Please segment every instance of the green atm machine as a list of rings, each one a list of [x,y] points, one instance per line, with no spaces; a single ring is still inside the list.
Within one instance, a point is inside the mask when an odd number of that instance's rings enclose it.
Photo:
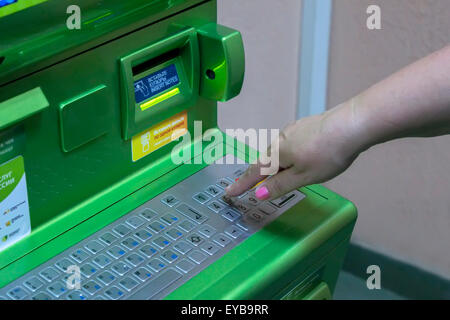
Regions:
[[[244,76],[244,52],[241,35],[238,31],[217,24],[217,0],[79,0],[74,7],[72,0],[0,0],[0,299],[331,299],[356,219],[356,209],[349,201],[319,185],[302,188],[273,201],[259,202],[250,190],[231,206],[221,200],[224,189],[245,171],[251,150],[222,133],[217,126],[217,101],[225,101],[239,94]],[[213,162],[207,162],[203,156],[207,150]],[[201,131],[194,125],[201,120]]]

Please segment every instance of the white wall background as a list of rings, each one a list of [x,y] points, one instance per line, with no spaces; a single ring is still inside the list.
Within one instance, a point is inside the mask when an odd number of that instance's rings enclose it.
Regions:
[[[344,174],[325,185],[355,202],[359,210],[359,218],[354,232],[353,241],[450,278],[450,136],[429,139],[402,139],[374,147],[365,153]],[[334,0],[330,58],[328,103],[330,107],[342,102],[406,65],[450,43],[450,0]],[[366,28],[366,9],[371,4],[379,5],[382,13],[382,30],[370,31]]]

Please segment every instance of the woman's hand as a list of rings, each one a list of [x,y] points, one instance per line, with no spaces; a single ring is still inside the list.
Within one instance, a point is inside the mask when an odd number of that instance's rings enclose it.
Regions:
[[[301,119],[285,128],[280,135],[279,139],[273,143],[267,152],[276,152],[276,145],[279,144],[279,172],[271,176],[258,187],[255,193],[258,198],[262,200],[276,198],[299,187],[326,181],[338,175],[348,168],[360,152],[362,144],[357,141],[351,106],[341,105],[321,115]],[[257,161],[259,163],[251,165],[238,181],[226,189],[226,196],[231,197],[240,195],[267,177],[261,174],[261,170],[263,161]]]

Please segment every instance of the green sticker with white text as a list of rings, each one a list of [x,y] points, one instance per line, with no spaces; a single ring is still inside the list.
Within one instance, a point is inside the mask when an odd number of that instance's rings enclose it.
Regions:
[[[23,156],[19,156],[11,160],[0,165],[0,251],[11,245],[26,236],[31,232],[30,218],[24,161]]]

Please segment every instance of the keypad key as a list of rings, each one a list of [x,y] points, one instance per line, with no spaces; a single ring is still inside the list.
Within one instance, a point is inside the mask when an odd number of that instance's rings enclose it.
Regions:
[[[126,223],[135,229],[139,227],[144,224],[144,220],[142,218],[135,216],[132,217],[126,220]]]
[[[257,206],[260,202],[253,193],[249,193],[244,199],[244,201],[248,204],[252,206]]]
[[[91,241],[84,247],[92,253],[95,254],[104,249],[104,245],[103,245],[98,241],[95,240]]]
[[[183,234],[180,230],[176,228],[169,229],[166,233],[167,236],[174,240],[176,240],[182,236]]]
[[[210,200],[210,197],[204,193],[202,192],[195,194],[192,198],[201,204],[203,204]]]
[[[135,234],[141,241],[145,241],[152,237],[152,234],[148,231],[144,229],[141,229],[137,231],[136,230]]]
[[[130,270],[130,267],[126,264],[122,262],[118,262],[112,265],[112,270],[116,272],[117,274],[121,276],[123,275]]]
[[[172,207],[178,203],[179,203],[179,200],[173,196],[171,195],[169,195],[161,199],[161,202],[170,207]]]
[[[177,211],[178,211],[187,217],[191,219],[197,223],[197,224],[201,224],[202,223],[208,219],[205,215],[202,214],[197,210],[191,207],[186,204],[183,203],[176,207]]]
[[[125,225],[123,224],[119,224],[119,225],[113,228],[114,233],[115,232],[122,237],[123,237],[132,231],[131,230],[131,229]]]
[[[188,232],[194,229],[195,227],[195,226],[192,222],[188,220],[185,220],[181,222],[178,226],[185,231]]]
[[[110,254],[113,258],[117,259],[124,255],[125,255],[126,251],[122,247],[118,246],[114,246],[107,250],[108,254]]]
[[[232,222],[233,222],[238,219],[241,215],[235,211],[231,209],[228,208],[223,210],[220,213],[222,216],[223,217]]]
[[[296,198],[298,193],[294,192],[291,192],[279,198],[275,199],[271,201],[270,202],[279,208],[280,208],[285,205],[289,202],[295,198]],[[301,193],[299,193],[300,197],[299,201],[300,200],[306,197],[305,196],[305,195]]]
[[[224,247],[227,245],[231,243],[231,239],[226,236],[223,234],[218,234],[212,238],[214,242],[215,242],[221,246]]]
[[[60,270],[64,272],[66,272],[70,266],[74,265],[74,263],[68,259],[66,258],[64,258],[55,263],[55,266]]]
[[[109,298],[113,300],[116,300],[122,297],[124,294],[123,290],[118,288],[119,287],[113,286],[112,286],[105,291],[105,295]]]
[[[58,281],[51,284],[47,287],[47,291],[57,298],[58,298],[65,293],[66,293],[67,290],[65,284],[64,284],[60,281]]]
[[[179,219],[176,215],[169,213],[165,215],[161,218],[165,223],[168,223],[166,224],[170,225],[178,221]]]
[[[250,223],[251,224],[259,224],[265,220],[264,215],[261,213],[255,212],[251,212],[243,217],[243,220]]]
[[[225,233],[232,237],[236,239],[237,238],[244,233],[236,226],[232,225],[225,229]]]
[[[202,237],[195,233],[191,233],[193,234],[188,235],[186,239],[188,243],[193,244],[191,245],[197,246],[201,244],[204,240]]]
[[[247,231],[250,229],[249,225],[244,221],[241,220],[237,222],[237,226],[238,226],[244,230]]]
[[[156,233],[158,233],[165,229],[166,228],[165,225],[159,222],[156,221],[151,223],[147,226]]]
[[[108,231],[107,233],[103,234],[100,238],[105,244],[110,245],[116,240],[119,239]]]
[[[218,252],[220,248],[216,245],[210,242],[206,242],[200,246],[201,249],[210,255],[212,255]]]
[[[108,285],[113,282],[116,278],[116,276],[112,273],[108,271],[105,271],[101,273],[97,276],[97,279],[104,283],[106,285]]]
[[[240,212],[242,213],[246,213],[250,211],[250,210],[249,206],[246,205],[242,203],[236,203],[234,207]]]
[[[146,281],[151,278],[152,275],[151,274],[148,270],[142,267],[133,272],[133,273],[139,280],[143,282]]]
[[[156,217],[158,214],[154,211],[150,209],[145,209],[139,213],[139,215],[148,221]]]
[[[91,300],[106,300],[103,296],[99,295],[97,296],[96,296]]]
[[[212,185],[211,185],[206,188],[205,192],[211,196],[214,197],[218,196],[222,191],[222,189],[216,186]]]
[[[165,268],[166,266],[161,260],[157,259],[152,259],[148,264],[149,267],[156,272],[158,272]]]
[[[22,300],[26,298],[28,294],[26,290],[23,288],[19,286],[7,292],[7,295],[11,298],[15,300]]]
[[[53,268],[51,267],[49,267],[40,272],[41,277],[45,279],[46,281],[50,282],[54,280],[58,277],[60,273]]]
[[[190,246],[187,242],[183,241],[179,241],[174,245],[174,249],[175,249],[179,252],[183,254],[187,254],[186,253],[192,250],[192,246]]]
[[[189,254],[189,258],[196,263],[199,264],[206,260],[207,256],[207,255],[198,250],[194,250]]]
[[[86,277],[89,278],[97,272],[97,268],[92,265],[93,264],[87,263],[83,265],[80,268],[81,273]]]
[[[228,180],[224,178],[217,181],[216,185],[224,189],[231,185],[233,183]]]
[[[225,208],[225,206],[219,202],[217,201],[212,201],[209,205],[208,203],[208,208],[215,212],[216,213],[217,213]]]
[[[276,209],[272,206],[267,203],[263,203],[259,205],[258,210],[264,214],[268,215],[272,214],[276,212]]]
[[[103,268],[109,265],[112,261],[109,257],[104,254],[99,254],[101,255],[97,255],[93,260],[94,263],[98,266],[102,268]]]
[[[91,295],[92,295],[99,291],[101,288],[100,284],[92,280],[91,280],[86,283],[83,284],[83,289]]]
[[[33,292],[39,289],[43,286],[44,283],[38,278],[34,276],[30,278],[29,278],[23,283],[26,288]]]
[[[182,259],[176,266],[177,268],[183,272],[186,273],[192,270],[195,266],[193,263],[185,259]]]
[[[139,284],[134,278],[127,276],[119,281],[119,283],[122,287],[128,291],[130,291],[134,288]]]
[[[76,291],[72,291],[67,295],[67,299],[70,300],[80,301],[85,300],[87,299],[86,295],[82,292],[78,290],[74,290]]]
[[[134,239],[130,237],[121,242],[121,244],[127,248],[127,249],[131,250],[139,246],[139,242]]]
[[[168,262],[171,263],[178,259],[178,255],[174,252],[171,250],[165,250],[161,255],[162,258]]]
[[[156,249],[149,245],[146,245],[142,247],[138,250],[142,253],[147,257],[151,257],[157,253],[158,251]]]
[[[199,233],[208,238],[215,234],[216,231],[217,230],[209,225],[204,225],[197,229],[197,230]]]
[[[130,264],[134,266],[138,266],[140,264],[144,261],[144,258],[141,256],[135,253],[132,253],[132,254],[126,257],[126,261],[130,263]]]
[[[63,275],[62,280],[66,286],[67,289],[71,290],[77,288],[79,288],[80,285],[82,280],[81,277],[76,276],[75,273],[76,272],[71,272],[71,273]],[[78,270],[72,270],[78,272],[79,268]]]
[[[89,254],[85,251],[82,249],[78,249],[72,253],[71,256],[74,260],[80,263],[84,262],[85,260],[89,258]]]
[[[33,300],[52,300],[52,297],[48,294],[44,292],[40,292],[30,298]]]
[[[171,242],[167,239],[163,237],[159,237],[154,240],[153,241],[154,244],[163,249],[163,248],[167,247],[170,243]]]

